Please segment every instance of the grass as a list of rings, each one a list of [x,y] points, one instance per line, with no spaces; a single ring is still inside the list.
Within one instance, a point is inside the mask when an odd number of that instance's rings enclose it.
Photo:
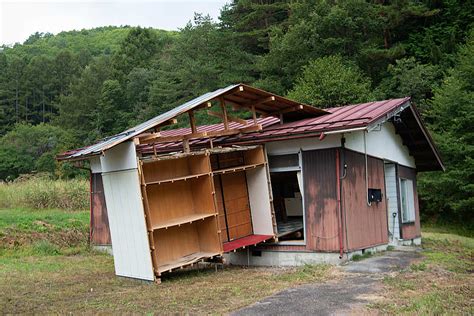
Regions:
[[[297,268],[260,268],[226,267],[216,272],[212,266],[188,271],[181,271],[164,276],[160,285],[115,276],[112,256],[90,250],[87,243],[88,212],[68,212],[56,210],[4,209],[0,213],[0,310],[4,313],[33,313],[37,314],[66,313],[123,313],[206,314],[210,313],[221,314],[246,306],[283,289],[310,282],[320,282],[336,277],[335,269],[327,265],[309,265]]]
[[[13,182],[4,183],[0,181],[0,208],[15,208],[19,207],[37,209],[51,209],[80,210],[88,209],[89,205],[89,184],[87,180],[83,179],[61,180],[55,180],[43,175],[38,175],[34,176],[27,176],[18,179]]]
[[[396,275],[384,278],[384,286],[383,299],[376,303],[369,307],[383,314],[391,314],[462,315],[474,315],[474,279],[473,275],[474,267],[474,238],[452,234],[453,230],[446,230],[446,228],[430,228],[422,233],[423,257],[422,261],[411,264],[410,268]],[[447,231],[452,233],[444,233]]]
[[[351,260],[356,262],[359,261],[369,258],[373,256],[372,252],[368,251],[367,251],[362,254],[356,254],[352,256]]]

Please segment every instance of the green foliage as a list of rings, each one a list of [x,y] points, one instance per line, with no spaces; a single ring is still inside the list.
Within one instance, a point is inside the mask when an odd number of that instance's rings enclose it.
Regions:
[[[383,79],[378,89],[380,92],[381,99],[411,96],[413,102],[415,102],[420,109],[424,110],[426,106],[425,102],[432,97],[432,92],[439,81],[440,74],[437,66],[429,64],[422,64],[416,61],[414,57],[399,59],[395,63],[388,66],[388,72],[389,76]]]
[[[219,28],[209,17],[196,14],[193,23],[189,23],[181,31],[174,44],[164,50],[158,61],[157,79],[152,82],[149,95],[149,108],[148,113],[155,115],[161,113],[197,96],[224,86],[240,82],[254,82],[253,56],[239,50],[238,45],[236,45],[232,34]]]
[[[53,34],[34,33],[22,44],[3,46],[0,52],[0,136],[7,134],[19,123],[35,125],[41,124],[58,126],[72,137],[68,142],[68,148],[86,145],[135,125],[208,91],[239,82],[253,84],[270,91],[322,107],[409,95],[421,110],[424,120],[429,123],[448,166],[448,173],[420,176],[422,215],[465,220],[468,208],[472,208],[472,152],[469,128],[471,97],[466,78],[467,62],[460,62],[457,50],[463,44],[474,21],[474,7],[470,1],[454,0],[404,0],[382,1],[354,0],[341,1],[311,0],[290,1],[286,0],[233,0],[223,7],[218,23],[200,13],[177,33],[138,27],[106,27]],[[25,155],[24,148],[7,144],[0,145],[0,178],[11,177],[34,170],[54,171],[58,176],[70,176],[72,167],[66,164],[59,169],[52,159],[57,150],[47,150],[38,155]],[[218,120],[198,112],[198,124],[213,123]],[[185,118],[179,126],[188,125]],[[464,64],[449,71],[456,64]]]
[[[370,80],[366,78],[356,66],[349,63],[345,63],[341,57],[336,55],[317,59],[311,62],[304,68],[302,76],[298,78],[294,87],[288,94],[289,98],[318,107],[325,108],[333,106],[338,106],[367,101],[371,100],[371,95]]]
[[[446,171],[426,174],[420,177],[420,194],[426,210],[424,215],[428,217],[436,216],[443,221],[450,221],[471,222],[474,205],[474,133],[472,127],[474,120],[474,31],[472,31],[467,44],[460,49],[457,59],[457,64],[449,73],[439,88],[435,90],[434,98],[431,102],[431,109],[427,114],[434,137],[439,147],[446,166]]]
[[[0,139],[0,180],[13,179],[21,174],[33,172],[48,172],[53,174],[60,171],[57,167],[53,157],[58,153],[65,150],[71,144],[72,140],[69,134],[62,129],[58,127],[46,124],[42,124],[34,126],[26,124],[17,124],[13,130],[9,132]]]

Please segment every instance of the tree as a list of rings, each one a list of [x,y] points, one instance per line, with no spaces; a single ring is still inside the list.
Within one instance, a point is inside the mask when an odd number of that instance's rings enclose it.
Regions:
[[[252,54],[262,55],[269,51],[270,33],[274,27],[284,28],[290,12],[290,1],[286,0],[234,0],[225,5],[221,11],[220,19],[224,28],[236,34],[235,40],[238,40],[243,50]]]
[[[331,56],[312,60],[304,69],[302,75],[298,78],[294,87],[288,94],[289,98],[318,107],[324,108],[334,106],[339,106],[358,102],[362,102],[371,100],[372,96],[370,80],[366,78],[356,65],[346,62],[339,56]]]
[[[46,124],[41,124],[34,126],[26,124],[16,124],[14,129],[3,136],[0,140],[0,180],[14,179],[19,175],[25,173],[30,173],[34,171],[41,172],[48,172],[52,174],[59,170],[54,158],[57,153],[64,151],[71,142],[69,134],[60,128]]]
[[[188,23],[186,27],[182,29],[179,36],[171,46],[164,50],[157,62],[156,78],[151,85],[149,96],[150,115],[157,115],[197,96],[224,86],[240,82],[250,83],[255,80],[254,61],[253,56],[242,51],[233,39],[233,35],[220,29],[209,16],[195,14],[194,23]]]
[[[434,98],[431,102],[431,108],[427,114],[431,122],[430,127],[434,137],[439,147],[446,166],[446,171],[434,173],[425,174],[420,177],[420,196],[423,203],[423,209],[426,217],[434,217],[446,221],[466,223],[472,224],[472,212],[474,205],[474,132],[472,126],[474,119],[474,30],[472,30],[466,45],[461,47],[457,56],[457,64],[449,73],[439,88],[435,90]]]
[[[83,71],[80,77],[74,82],[71,85],[69,94],[60,96],[58,105],[59,109],[59,116],[55,119],[55,124],[64,128],[70,132],[76,139],[76,144],[85,145],[97,140],[107,135],[103,133],[112,129],[110,126],[104,126],[103,116],[107,114],[102,112],[103,107],[99,105],[102,95],[103,82],[111,77],[110,57],[104,57],[95,58]]]
[[[415,58],[411,57],[398,60],[394,65],[388,65],[388,76],[383,79],[377,90],[381,99],[394,98],[409,96],[412,96],[412,101],[416,103],[419,109],[424,111],[426,107],[426,101],[432,97],[432,92],[439,82],[440,72],[438,67],[430,64],[422,64],[417,62]]]

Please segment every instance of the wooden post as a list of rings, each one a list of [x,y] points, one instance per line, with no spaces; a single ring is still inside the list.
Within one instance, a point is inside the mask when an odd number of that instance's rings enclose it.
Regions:
[[[257,123],[257,119],[255,107],[253,104],[251,108],[252,113],[253,121],[256,126]]]
[[[223,97],[220,97],[220,103],[222,110],[223,116],[224,130],[228,130],[229,128],[228,120],[227,115],[227,110],[225,105],[225,101]]]
[[[190,125],[192,133],[197,133],[196,123],[195,120],[194,111],[190,111],[188,112],[190,123]]]
[[[185,153],[189,153],[190,152],[190,148],[189,139],[184,139],[183,142],[183,148]]]

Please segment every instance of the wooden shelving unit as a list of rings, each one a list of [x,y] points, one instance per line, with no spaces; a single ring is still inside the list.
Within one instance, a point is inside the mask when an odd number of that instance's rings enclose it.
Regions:
[[[213,182],[211,168],[208,154],[181,156],[175,159],[160,159],[141,161],[142,192],[155,274],[159,277],[161,273],[186,266],[208,258],[222,254],[222,249],[217,222],[217,212],[215,203]]]
[[[150,157],[142,159],[140,164],[141,184],[150,247],[155,275],[159,278],[162,273],[181,268],[213,257],[222,255],[225,244],[235,240],[238,247],[260,240],[262,236],[266,239],[272,235],[254,235],[253,218],[249,197],[249,189],[247,181],[247,173],[252,175],[255,183],[255,171],[266,165],[265,155],[262,147],[238,150],[226,149],[205,151],[201,153],[181,154],[174,156]],[[261,212],[260,204],[254,201],[259,199],[254,197],[252,201],[256,205],[255,212]]]

